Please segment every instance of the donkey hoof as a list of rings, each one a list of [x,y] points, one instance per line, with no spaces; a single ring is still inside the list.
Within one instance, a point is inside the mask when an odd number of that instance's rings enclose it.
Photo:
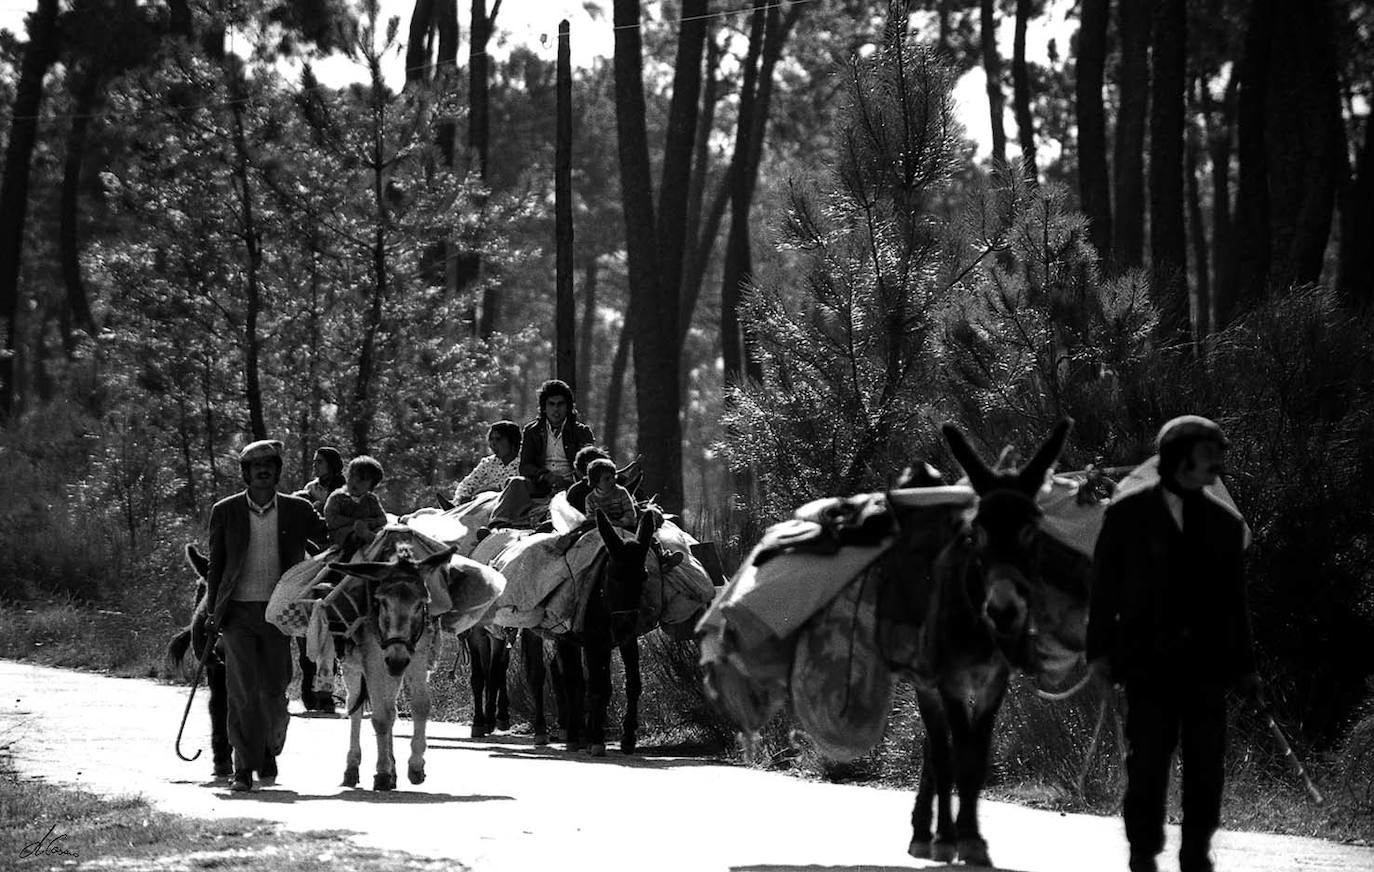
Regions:
[[[966,865],[991,867],[992,863],[988,853],[986,841],[978,837],[958,839],[957,850],[958,860]]]
[[[913,838],[908,847],[908,854],[914,858],[921,859],[932,859],[932,842],[928,839],[919,839]]]
[[[628,755],[634,755],[637,745],[635,738],[626,738],[621,740],[620,747],[623,754]]]
[[[346,787],[356,787],[359,782],[359,768],[356,766],[348,766],[345,771],[342,784]]]
[[[550,738],[549,734],[545,733],[536,733],[533,738],[534,746],[544,746],[549,744]]]
[[[489,733],[482,725],[475,723],[472,726],[470,734],[471,738],[483,738]]]
[[[510,722],[508,718],[498,718],[495,723],[495,730],[505,732],[510,731]]]
[[[588,748],[589,755],[595,757],[606,757],[606,747],[604,743],[593,743]]]
[[[374,778],[373,790],[378,791],[389,791],[396,789],[396,778],[394,773],[375,773]]]
[[[424,767],[410,767],[408,770],[408,778],[410,783],[418,785],[424,782],[426,777]]]
[[[943,863],[950,863],[954,861],[956,856],[956,847],[955,843],[949,840],[941,839],[937,838],[933,844],[930,859]]]

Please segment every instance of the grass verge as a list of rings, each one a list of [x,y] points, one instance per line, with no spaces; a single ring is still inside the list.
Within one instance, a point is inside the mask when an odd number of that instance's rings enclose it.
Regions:
[[[462,868],[450,860],[430,860],[399,852],[387,852],[353,845],[344,831],[292,832],[270,822],[250,819],[205,820],[180,817],[155,810],[144,800],[127,797],[108,798],[27,778],[14,771],[0,747],[0,868],[29,870],[116,869],[127,872],[179,869],[253,870],[288,867],[296,872],[388,872],[393,869],[446,870]]]

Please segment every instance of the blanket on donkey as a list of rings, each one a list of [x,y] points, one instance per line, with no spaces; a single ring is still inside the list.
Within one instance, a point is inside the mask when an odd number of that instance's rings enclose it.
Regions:
[[[604,544],[595,530],[582,535],[563,553],[557,546],[559,534],[497,529],[473,551],[473,558],[491,566],[507,577],[506,589],[494,606],[492,622],[504,627],[538,628],[555,635],[580,630],[598,565],[605,557]],[[674,569],[664,572],[652,550],[646,560],[647,578],[639,610],[645,616],[641,633],[659,627],[675,638],[687,638],[716,591],[703,565],[690,554],[695,540],[671,522],[665,522],[657,534],[664,550],[684,553],[683,561]],[[625,540],[633,539],[633,532],[619,531]],[[562,500],[565,510],[574,511]]]
[[[749,734],[755,733],[790,697],[800,721],[825,755],[844,761],[867,752],[881,736],[890,704],[895,670],[918,675],[921,661],[920,629],[925,613],[932,564],[963,517],[976,511],[977,495],[963,484],[816,501],[798,509],[794,518],[770,528],[697,626],[707,693]],[[1079,481],[1055,476],[1037,497],[1045,516],[1042,525],[1060,565],[1082,575],[1100,528],[1105,502],[1079,500]],[[895,542],[896,513],[901,513],[911,553],[899,578],[887,578],[879,563]]]

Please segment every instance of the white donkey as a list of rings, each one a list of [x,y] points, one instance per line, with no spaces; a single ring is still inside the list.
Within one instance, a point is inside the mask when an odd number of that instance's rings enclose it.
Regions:
[[[427,721],[432,710],[427,678],[440,649],[439,623],[429,615],[429,595],[424,576],[429,569],[450,563],[451,548],[416,562],[404,556],[389,562],[332,563],[329,568],[366,581],[366,596],[361,598],[363,620],[341,663],[347,691],[350,726],[350,741],[343,782],[346,787],[357,787],[361,760],[360,737],[363,705],[370,700],[378,753],[373,790],[395,790],[397,780],[392,731],[397,715],[397,699],[403,679],[408,687],[413,725],[407,776],[413,785],[425,781],[424,760]]]

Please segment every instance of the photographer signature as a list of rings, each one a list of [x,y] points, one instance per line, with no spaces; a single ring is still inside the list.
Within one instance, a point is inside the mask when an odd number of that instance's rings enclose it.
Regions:
[[[55,833],[55,823],[45,835],[38,840],[24,845],[20,852],[20,857],[25,859],[43,856],[62,855],[73,857],[78,857],[78,852],[69,848],[62,844],[62,840],[66,838],[66,833]]]

